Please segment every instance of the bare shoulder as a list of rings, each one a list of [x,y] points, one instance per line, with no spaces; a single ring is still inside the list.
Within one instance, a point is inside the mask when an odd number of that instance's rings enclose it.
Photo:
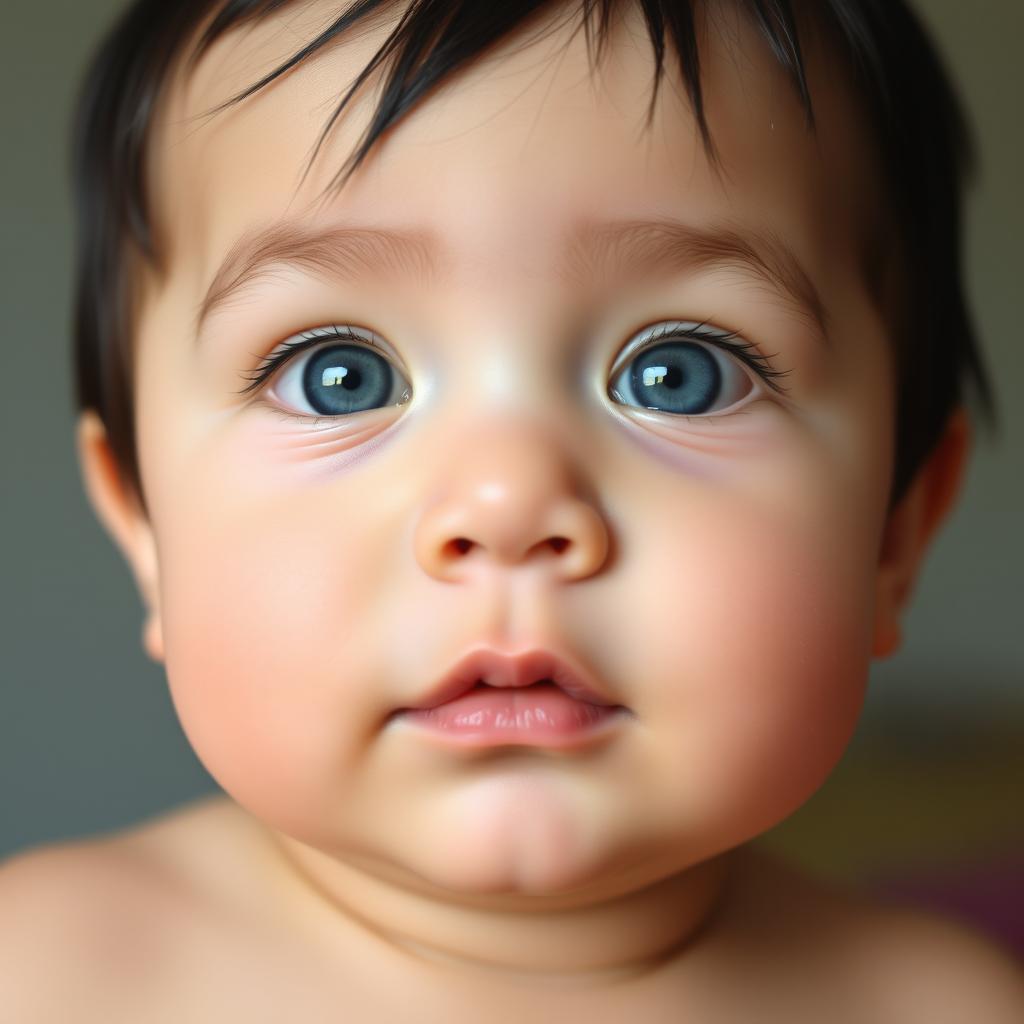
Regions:
[[[771,918],[782,927],[786,940],[778,945],[778,954],[823,980],[822,1001],[833,992],[849,1012],[832,1018],[910,1024],[916,1022],[1010,1024],[1024,1020],[1024,970],[1007,952],[969,927],[920,910],[877,903],[855,891],[814,879],[775,859],[758,854],[753,856],[749,878],[744,883],[748,918],[758,927]]]
[[[20,853],[0,864],[0,1004],[12,1012],[11,1020],[37,1022],[67,1020],[68,1007],[76,1007],[76,1020],[88,1020],[90,1000],[101,993],[108,1012],[110,997],[129,999],[133,987],[143,990],[172,958],[186,921],[194,923],[204,900],[204,879],[194,868],[197,833],[222,827],[223,809],[212,801],[199,801],[136,827],[105,836],[51,844]]]
[[[992,1024],[1010,1024],[1024,1020],[1024,969],[990,939],[964,924],[911,908],[875,906],[861,911],[851,927],[851,944],[864,965],[863,979],[880,1008],[894,1020],[913,1021],[988,1022]]]

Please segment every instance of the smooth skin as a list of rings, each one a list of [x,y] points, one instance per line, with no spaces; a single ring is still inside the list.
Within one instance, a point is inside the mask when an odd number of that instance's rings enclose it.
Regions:
[[[105,933],[108,951],[58,975],[69,992],[117,989],[116,1012],[146,1020],[201,1020],[244,1011],[250,1019],[457,1020],[504,1019],[790,1020],[1010,1020],[1024,1003],[1012,967],[980,941],[940,922],[868,907],[751,854],[743,845],[799,808],[828,777],[856,726],[871,656],[891,654],[922,556],[956,493],[969,438],[959,413],[901,504],[889,511],[894,415],[893,353],[884,292],[865,269],[885,230],[884,207],[861,116],[834,64],[812,44],[809,57],[819,133],[810,135],[789,82],[739,15],[721,14],[703,50],[708,116],[722,171],[712,167],[671,74],[645,133],[653,60],[635,11],[614,29],[605,63],[592,75],[583,34],[541,22],[432,96],[385,140],[339,196],[318,197],[367,124],[368,96],[344,119],[305,181],[300,174],[331,102],[384,38],[382,23],[208,123],[197,116],[250,83],[321,25],[334,6],[317,1],[222,40],[189,79],[177,76],[162,107],[150,165],[160,237],[170,255],[166,279],[147,278],[138,314],[135,380],[145,514],[118,474],[98,418],[84,414],[78,433],[85,483],[96,510],[131,566],[147,609],[143,643],[166,666],[173,701],[192,747],[230,799],[202,803],[118,837],[22,858],[2,875],[8,893],[61,893],[60,911]],[[454,753],[387,719],[423,695],[465,652],[481,644],[511,651],[550,647],[589,672],[634,715],[600,744],[568,755],[531,747]],[[780,392],[732,353],[719,353],[732,401],[698,416],[640,408],[609,393],[633,339],[672,322],[732,331],[784,375]],[[334,418],[303,412],[300,354],[257,390],[241,393],[263,361],[302,330],[359,327],[400,376],[407,400]],[[325,266],[325,249],[367,252],[366,233],[328,238],[315,255],[265,268],[196,320],[237,240],[284,223],[297,235],[326,229],[412,233],[375,271]],[[787,267],[788,288],[737,263],[702,259],[693,232],[754,238],[766,265]],[[641,243],[675,238],[677,258],[643,259]],[[142,966],[137,985],[117,987],[119,956]],[[609,232],[633,224],[616,254]]]

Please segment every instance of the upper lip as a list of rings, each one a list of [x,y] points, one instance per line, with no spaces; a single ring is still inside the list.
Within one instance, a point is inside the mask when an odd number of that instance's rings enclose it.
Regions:
[[[561,657],[541,649],[512,654],[481,648],[469,653],[458,661],[430,690],[422,699],[409,707],[416,709],[431,709],[462,696],[480,682],[495,687],[506,688],[525,687],[542,680],[550,680],[573,698],[591,704],[610,707],[617,706],[587,674]]]

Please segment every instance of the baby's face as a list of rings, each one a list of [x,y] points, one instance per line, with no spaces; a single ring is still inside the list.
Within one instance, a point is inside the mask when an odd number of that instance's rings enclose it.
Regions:
[[[787,816],[821,784],[847,744],[861,705],[874,627],[875,586],[892,456],[893,371],[882,319],[863,272],[876,214],[874,172],[853,102],[812,53],[818,136],[810,136],[791,86],[753,32],[740,23],[728,45],[714,35],[703,53],[709,122],[725,173],[715,176],[672,70],[649,132],[643,131],[654,61],[637,17],[612,37],[609,61],[592,77],[582,33],[505,47],[441,90],[392,133],[340,195],[317,207],[316,198],[358,140],[371,107],[365,99],[341,123],[303,186],[296,183],[332,103],[384,37],[379,26],[206,124],[187,120],[249,84],[312,34],[333,5],[316,5],[224,41],[170,97],[153,150],[158,214],[169,235],[170,278],[146,297],[138,340],[137,389],[141,470],[159,559],[159,619],[173,700],[196,753],[232,798],[282,835],[381,874],[466,892],[538,893],[650,882],[745,841]],[[580,746],[450,746],[392,713],[422,701],[457,660],[479,646],[514,652],[542,648],[566,657],[630,712]],[[266,254],[255,233],[290,225],[284,259],[239,278],[240,257]],[[338,328],[279,364],[259,388],[244,390],[284,343],[316,328]],[[392,232],[382,258],[368,231]]]

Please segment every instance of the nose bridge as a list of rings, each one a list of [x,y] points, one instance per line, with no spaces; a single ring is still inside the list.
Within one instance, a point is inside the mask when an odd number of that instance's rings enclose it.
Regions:
[[[475,568],[543,566],[564,579],[579,579],[595,573],[606,560],[609,544],[608,529],[581,464],[554,426],[513,414],[486,423],[464,424],[462,430],[445,445],[432,490],[424,505],[415,532],[416,556],[428,573],[450,581],[464,576]]]

